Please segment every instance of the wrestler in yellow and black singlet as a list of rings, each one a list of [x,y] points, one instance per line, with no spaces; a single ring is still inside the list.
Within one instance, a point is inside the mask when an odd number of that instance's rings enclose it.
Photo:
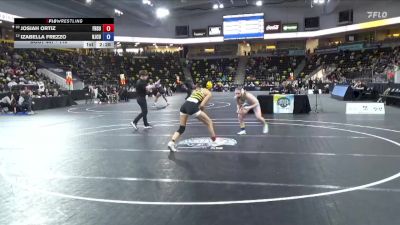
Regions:
[[[193,91],[189,98],[188,99],[195,99],[199,102],[196,104],[200,104],[203,100],[205,96],[204,91],[203,93],[203,88],[199,89],[197,89],[193,90]]]
[[[187,98],[185,103],[184,103],[180,109],[180,114],[194,115],[197,117],[200,113],[199,104],[203,101],[205,97],[204,88],[199,88],[201,89],[196,89],[192,91],[192,93],[189,98]]]

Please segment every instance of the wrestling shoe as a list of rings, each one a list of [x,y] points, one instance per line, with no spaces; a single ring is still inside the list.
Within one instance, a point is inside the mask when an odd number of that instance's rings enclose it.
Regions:
[[[236,134],[240,135],[246,135],[247,134],[246,130],[242,130]]]
[[[269,132],[268,124],[266,122],[263,129],[263,133],[266,134]]]
[[[176,152],[177,150],[175,144],[175,142],[171,141],[169,141],[168,144],[168,149],[172,152]]]

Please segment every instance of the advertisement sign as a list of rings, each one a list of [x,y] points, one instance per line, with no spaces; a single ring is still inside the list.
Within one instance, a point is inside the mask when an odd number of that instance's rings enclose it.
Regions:
[[[222,34],[222,26],[209,26],[208,29],[208,36],[221,36]]]
[[[317,49],[314,51],[314,52],[318,54],[320,54],[325,53],[323,54],[330,53],[334,53],[338,52],[338,51],[337,47],[335,47],[331,48]]]
[[[265,33],[277,33],[281,32],[281,23],[280,21],[276,21],[274,22],[265,22]]]
[[[304,56],[305,54],[305,50],[297,49],[290,49],[289,51],[289,55],[292,56]]]
[[[342,45],[337,48],[340,50],[345,50],[354,51],[361,50],[363,49],[363,45],[365,44],[361,43],[358,43],[356,44]]]
[[[297,32],[298,30],[298,23],[291,23],[287,24],[282,24],[282,32]]]
[[[274,113],[293,113],[294,107],[294,96],[293,94],[287,95],[276,94],[274,95],[273,96],[273,100],[274,104],[273,107]]]
[[[205,29],[193,29],[192,32],[192,36],[195,37],[206,37],[207,35],[207,30]]]
[[[346,103],[346,114],[380,114],[384,115],[385,114],[385,110],[384,103]]]

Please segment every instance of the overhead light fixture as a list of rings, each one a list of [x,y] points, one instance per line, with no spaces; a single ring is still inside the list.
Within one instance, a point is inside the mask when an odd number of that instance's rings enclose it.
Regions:
[[[325,0],[319,0],[318,4],[319,3],[320,4],[324,4],[325,2]]]
[[[257,6],[262,6],[263,4],[264,3],[260,0],[258,0],[256,3]]]
[[[319,0],[313,0],[314,5],[315,4],[318,4]]]
[[[114,11],[115,15],[119,16],[123,15],[123,12],[117,9],[114,9]]]
[[[220,9],[224,8],[224,6],[221,2],[221,4],[219,4],[219,8],[222,8]]]
[[[145,5],[154,6],[154,4],[149,0],[142,0],[142,3]]]
[[[213,9],[218,9],[218,4],[214,4],[213,7]]]
[[[164,8],[157,8],[156,12],[156,16],[159,18],[163,18],[169,15],[170,13],[168,9]]]
[[[93,3],[93,0],[85,0],[85,3],[90,5],[91,4]]]

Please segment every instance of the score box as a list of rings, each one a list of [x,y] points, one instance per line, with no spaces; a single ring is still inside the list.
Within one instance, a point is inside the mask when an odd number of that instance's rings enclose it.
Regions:
[[[103,24],[103,32],[114,32],[114,24]]]
[[[104,32],[102,36],[102,40],[105,41],[114,41],[114,33],[112,32]]]

